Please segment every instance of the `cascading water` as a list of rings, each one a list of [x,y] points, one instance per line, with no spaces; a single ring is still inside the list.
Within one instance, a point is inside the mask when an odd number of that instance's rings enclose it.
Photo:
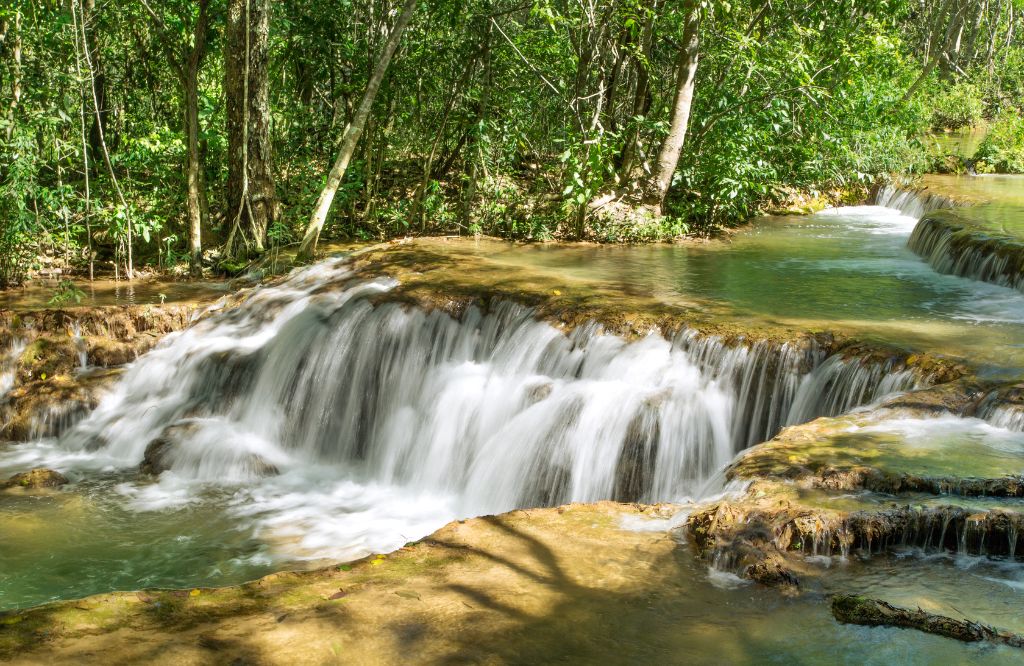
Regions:
[[[916,226],[908,243],[909,248],[928,262],[937,272],[964,277],[1024,291],[1024,244],[1008,239],[1001,242],[986,235],[978,235],[967,228],[924,216]]]
[[[880,187],[874,197],[874,205],[897,210],[908,217],[921,218],[928,214],[937,210],[946,209],[955,207],[955,203],[950,199],[927,191],[908,189],[890,183]]]
[[[11,391],[15,384],[17,367],[17,361],[23,352],[26,346],[24,341],[20,339],[16,339],[10,342],[9,348],[0,353],[0,401]]]
[[[535,319],[533,311],[511,303],[499,304],[486,314],[472,307],[460,318],[392,303],[375,304],[373,298],[396,286],[388,279],[343,286],[351,276],[340,259],[300,271],[279,285],[256,290],[245,303],[172,336],[132,366],[115,389],[88,418],[63,436],[60,447],[122,467],[143,465],[172,478],[206,482],[253,481],[261,477],[295,479],[312,470],[367,487],[398,488],[417,497],[443,498],[445,519],[568,502],[607,499],[661,501],[691,496],[740,449],[773,436],[782,426],[824,415],[834,415],[916,384],[913,372],[827,355],[812,345],[755,344],[731,346],[688,330],[670,341],[656,334],[631,343],[589,325],[568,334]]]
[[[25,340],[15,339],[10,342],[8,348],[0,352],[0,400],[2,400],[14,385],[14,381],[17,370],[17,360],[25,349]]]
[[[1024,432],[1024,407],[1002,407],[994,410],[988,415],[986,420],[994,426],[1014,431]]]
[[[937,211],[958,206],[953,200],[927,191],[906,189],[890,184],[880,188],[875,197],[876,205],[898,210],[905,215],[919,219],[908,241],[908,248],[923,259],[938,272],[990,283],[1024,291],[1024,243],[1011,237],[999,238],[974,230],[962,223],[931,215]]]

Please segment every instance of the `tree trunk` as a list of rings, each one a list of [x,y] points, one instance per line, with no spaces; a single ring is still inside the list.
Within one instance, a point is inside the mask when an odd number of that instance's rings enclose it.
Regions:
[[[348,166],[370,114],[374,100],[400,41],[402,34],[410,22],[415,11],[417,0],[406,0],[397,21],[386,42],[368,82],[363,97],[352,121],[345,132],[337,158],[328,176],[327,182],[317,202],[299,250],[299,258],[303,260],[312,259],[315,253],[318,240],[337,191],[341,184]]]
[[[636,118],[646,116],[651,106],[650,75],[648,69],[651,65],[654,36],[654,24],[658,9],[659,0],[651,0],[650,4],[647,9],[648,15],[643,28],[641,36],[640,51],[643,57],[636,60],[636,79],[631,121],[635,125],[630,129],[623,147],[620,168],[620,175],[622,179],[627,181],[641,176],[637,167],[637,157],[639,134],[639,129],[635,124]]]
[[[660,214],[679,161],[686,138],[694,93],[700,46],[699,34],[701,11],[697,0],[688,0],[684,5],[686,13],[683,41],[680,49],[675,97],[671,115],[669,132],[662,145],[655,168],[644,189],[644,203],[649,205]]]
[[[100,43],[100,33],[94,30],[92,44],[85,43],[90,64],[94,102],[99,111],[92,115],[89,136],[89,145],[98,174],[107,133],[109,113],[107,106],[107,89]],[[82,30],[86,31],[89,24],[94,20],[95,8],[95,0],[81,0],[81,14]]]
[[[206,50],[209,0],[199,0],[200,11],[194,30],[193,46],[186,58],[182,68],[183,77],[182,84],[185,101],[185,127],[187,151],[186,171],[190,269],[193,275],[201,275],[202,247],[201,236],[205,210],[201,178],[202,162],[199,144],[198,89],[198,76]]]
[[[468,230],[473,223],[473,214],[478,187],[479,171],[483,164],[483,160],[481,136],[486,130],[492,80],[492,55],[491,51],[492,23],[487,21],[483,31],[481,54],[483,62],[483,74],[482,87],[473,121],[474,126],[463,135],[468,141],[466,164],[466,182],[462,205],[462,225]],[[484,6],[490,11],[490,2]]]
[[[9,113],[10,123],[7,129],[7,139],[10,140],[15,121],[17,110],[22,94],[22,38],[21,11],[16,11],[14,16],[13,41],[11,52],[11,65],[12,81],[11,100],[9,104]]]
[[[227,131],[229,143],[229,170],[227,190],[228,219],[233,221],[225,250],[230,259],[264,251],[267,231],[274,219],[276,202],[275,186],[273,177],[270,126],[268,66],[269,48],[269,0],[229,0],[227,18],[225,68],[225,88],[227,100]]]

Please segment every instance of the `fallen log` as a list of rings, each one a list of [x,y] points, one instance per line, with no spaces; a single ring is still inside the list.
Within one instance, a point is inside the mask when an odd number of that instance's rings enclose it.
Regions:
[[[832,598],[831,607],[833,616],[839,621],[844,623],[871,626],[887,626],[913,629],[966,642],[975,642],[986,641],[1024,649],[1024,636],[999,631],[992,627],[966,620],[959,620],[926,612],[920,609],[912,610],[896,607],[886,602],[854,595],[838,595]]]

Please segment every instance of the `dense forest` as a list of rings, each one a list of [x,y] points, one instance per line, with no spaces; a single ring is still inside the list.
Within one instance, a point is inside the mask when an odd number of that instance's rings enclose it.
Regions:
[[[734,224],[799,195],[846,197],[887,174],[928,171],[941,159],[927,139],[928,131],[990,123],[988,137],[964,169],[1024,171],[1024,3],[1019,0],[732,0],[575,0],[501,1],[271,0],[4,0],[0,19],[0,286],[14,285],[39,268],[88,277],[100,271],[130,277],[140,271],[233,271],[267,251],[299,243],[302,256],[314,256],[319,238],[378,239],[414,234],[485,234],[514,239],[663,240]]]

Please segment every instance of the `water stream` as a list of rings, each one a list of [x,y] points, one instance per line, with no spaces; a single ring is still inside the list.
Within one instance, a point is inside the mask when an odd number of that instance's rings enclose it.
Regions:
[[[243,304],[169,337],[134,364],[92,414],[59,437],[0,448],[0,477],[39,465],[62,470],[74,484],[56,495],[0,497],[0,532],[15,535],[0,550],[0,609],[121,588],[230,584],[284,567],[386,552],[427,534],[455,518],[579,500],[683,501],[709,491],[737,451],[772,437],[782,426],[849,412],[925,381],[898,366],[833,356],[811,344],[731,343],[686,329],[668,339],[656,333],[631,343],[589,325],[566,334],[510,301],[484,312],[470,307],[460,318],[385,302],[396,282],[386,279],[353,284],[346,260],[336,258],[298,272],[276,286],[257,289]],[[804,218],[764,220],[725,245],[618,248],[543,246],[521,248],[468,241],[457,248],[501,265],[528,267],[542,277],[589,280],[605,288],[684,299],[695,295],[723,305],[736,320],[770,321],[812,330],[834,324],[883,341],[974,355],[990,375],[1012,374],[1023,367],[1024,293],[935,272],[905,247],[917,219],[892,209],[872,206],[838,210]],[[143,464],[159,478],[138,474]]]

